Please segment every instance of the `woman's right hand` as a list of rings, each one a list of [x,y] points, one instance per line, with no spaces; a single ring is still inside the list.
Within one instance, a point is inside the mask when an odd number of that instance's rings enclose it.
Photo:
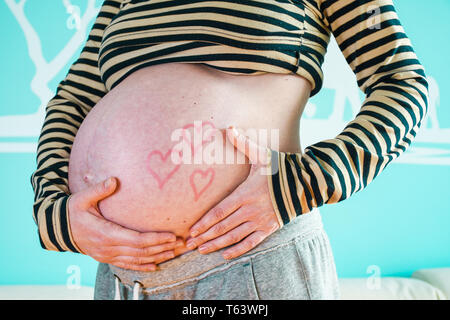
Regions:
[[[165,232],[147,232],[143,233],[128,229],[105,219],[99,211],[97,203],[113,194],[117,186],[116,178],[110,178],[110,183],[102,182],[71,195],[68,202],[69,210],[69,219],[72,235],[76,244],[83,253],[91,257],[99,262],[111,264],[122,268],[140,271],[154,271],[158,263],[172,259],[175,255],[175,249],[184,246],[183,240],[178,240],[173,233]]]

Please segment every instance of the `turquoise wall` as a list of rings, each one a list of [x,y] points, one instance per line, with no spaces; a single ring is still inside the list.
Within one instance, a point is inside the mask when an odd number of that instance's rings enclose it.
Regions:
[[[428,74],[435,80],[432,106],[439,124],[428,122],[424,127],[423,134],[402,157],[393,163],[363,191],[340,203],[320,208],[334,251],[339,277],[364,277],[377,272],[382,276],[409,276],[415,269],[450,266],[450,108],[443,107],[450,104],[448,52],[450,52],[449,31],[450,2],[446,0],[421,1],[417,0],[394,0],[401,22]],[[40,39],[42,52],[35,46],[28,47],[23,30],[5,1],[0,1],[0,16],[2,49],[0,53],[1,76],[0,81],[1,102],[0,111],[0,284],[65,284],[75,269],[79,272],[82,285],[94,285],[96,262],[90,258],[79,254],[50,252],[40,248],[36,227],[32,218],[33,194],[29,178],[35,167],[35,145],[42,118],[33,115],[48,97],[40,91],[33,90],[30,84],[36,72],[50,74],[33,62],[29,55],[39,53],[47,63],[54,59],[77,31],[75,13],[85,13],[87,0],[57,1],[27,0],[23,12]],[[331,83],[310,101],[304,128],[313,127],[316,120],[326,119],[336,106],[334,99],[336,91],[332,79],[332,70],[325,68],[325,77]],[[46,84],[53,92],[79,53],[79,46],[66,57],[67,61]],[[352,116],[352,108],[346,103],[342,120],[349,121]],[[308,140],[313,141],[318,138],[319,131],[307,130]],[[339,59],[339,53],[330,50],[325,59]],[[67,14],[68,5],[76,6]],[[87,25],[92,25],[92,18]]]

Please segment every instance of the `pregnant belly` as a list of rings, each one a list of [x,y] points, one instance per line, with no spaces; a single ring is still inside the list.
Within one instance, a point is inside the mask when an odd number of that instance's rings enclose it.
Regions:
[[[206,135],[213,128],[224,131],[227,125],[238,122],[239,114],[228,111],[230,101],[225,101],[224,97],[228,95],[226,86],[205,83],[202,89],[178,82],[178,84],[162,83],[157,86],[145,76],[145,71],[133,74],[101,99],[83,121],[77,133],[71,152],[69,164],[69,186],[72,194],[111,176],[118,177],[119,187],[113,195],[99,202],[98,207],[105,218],[128,228],[140,231],[170,231],[181,237],[186,238],[190,227],[208,210],[244,181],[249,171],[249,163],[201,163],[176,162],[172,155],[180,145],[189,146],[193,156],[208,145],[210,136]],[[233,146],[224,138],[223,153],[229,155],[236,152]],[[173,135],[181,127],[187,131],[174,141]]]

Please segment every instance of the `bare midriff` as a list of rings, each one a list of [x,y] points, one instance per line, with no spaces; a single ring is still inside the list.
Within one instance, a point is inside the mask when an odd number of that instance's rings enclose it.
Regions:
[[[69,167],[69,186],[72,194],[113,176],[118,179],[119,185],[114,194],[98,203],[98,207],[105,218],[125,227],[139,231],[170,231],[183,238],[188,237],[190,227],[204,214],[223,199],[248,177],[249,163],[174,163],[171,159],[171,151],[178,142],[173,140],[173,132],[177,129],[184,128],[195,134],[194,123],[199,124],[207,131],[208,127],[223,131],[230,125],[244,129],[266,129],[268,133],[278,129],[278,150],[286,152],[301,152],[299,133],[299,119],[310,95],[311,85],[305,78],[292,74],[235,75],[225,73],[201,64],[169,63],[141,69],[133,73],[105,95],[88,114],[78,130],[71,152]],[[236,149],[225,139],[224,154],[237,153]],[[190,143],[195,146],[194,139]]]

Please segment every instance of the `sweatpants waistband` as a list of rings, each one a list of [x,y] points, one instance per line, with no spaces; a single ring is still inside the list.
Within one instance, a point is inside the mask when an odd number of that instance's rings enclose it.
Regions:
[[[241,263],[254,257],[260,255],[277,248],[295,238],[305,238],[314,234],[323,229],[322,220],[318,209],[314,208],[311,212],[299,216],[289,223],[269,236],[257,246],[242,256],[229,260],[223,258],[222,253],[226,248],[207,254],[201,254],[196,250],[190,251],[183,254],[168,261],[161,263],[157,271],[149,272],[144,272],[125,269],[110,265],[109,268],[116,278],[123,284],[131,287],[137,284],[144,288],[151,288],[162,287],[167,288],[203,278],[215,272],[219,272],[228,268],[237,263]]]

